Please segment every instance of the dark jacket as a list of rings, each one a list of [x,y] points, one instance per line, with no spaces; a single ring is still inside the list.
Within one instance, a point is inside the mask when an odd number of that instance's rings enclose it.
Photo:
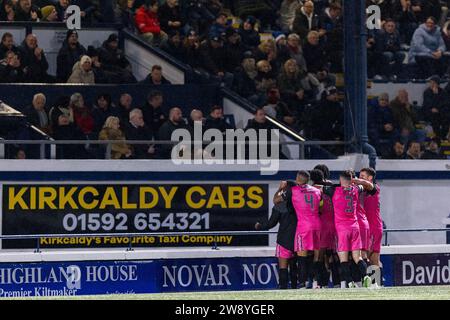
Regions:
[[[117,68],[124,69],[130,66],[130,64],[122,50],[120,49],[113,50],[109,48],[107,40],[103,44],[99,49],[99,62],[101,62],[103,67],[107,70],[111,69],[116,71]]]
[[[445,90],[439,87],[437,94],[434,94],[431,88],[427,88],[424,92],[423,97],[423,111],[425,118],[425,120],[430,121],[433,116],[431,109],[434,108],[438,109],[441,117],[448,115],[450,102],[448,100],[448,95]],[[446,117],[450,119],[450,115]]]
[[[76,48],[72,50],[68,45],[67,41],[64,41],[62,46],[58,53],[57,58],[57,81],[59,82],[66,83],[71,74],[74,64],[79,61],[82,56],[86,54],[86,48],[79,43],[77,43]]]
[[[146,103],[142,108],[140,108],[142,111],[145,124],[150,128],[153,134],[153,136],[156,136],[159,130],[162,125],[166,120],[166,118],[163,112],[162,107],[156,108],[155,108],[147,102]]]
[[[420,160],[421,159],[428,160],[438,160],[447,159],[447,157],[439,153],[436,153],[429,150],[425,150],[421,156]]]
[[[309,72],[314,73],[320,72],[319,71],[323,70],[326,65],[327,58],[326,53],[324,47],[320,44],[316,46],[311,45],[309,42],[306,42],[303,47],[303,56],[306,62],[307,67]]]
[[[209,72],[215,75],[219,72],[224,72],[225,70],[227,57],[225,51],[223,47],[213,48],[208,41],[205,42],[200,45],[200,52],[201,66]]]
[[[382,32],[377,33],[375,39],[375,51],[380,53],[385,52],[396,52],[400,50],[401,41],[400,40],[400,35],[398,31],[396,31],[393,33],[388,33],[384,31],[380,31]]]
[[[7,52],[9,51],[11,51],[2,44],[4,43],[0,43],[0,60],[4,58],[5,57]],[[17,54],[18,54],[19,50],[18,47],[13,45],[12,49],[10,50]]]
[[[5,60],[0,60],[0,82],[3,83],[16,83],[25,82],[25,78],[24,73],[21,66],[17,68],[14,68],[7,64]]]
[[[279,224],[279,227],[277,235],[277,243],[290,251],[294,251],[294,246],[296,229],[297,225],[297,217],[295,213],[288,209],[285,201],[274,206],[270,217],[268,221],[262,223],[261,228],[263,230],[269,230]]]
[[[343,138],[344,112],[343,105],[339,102],[334,102],[326,100],[326,98],[323,98],[320,103],[313,118],[313,134],[315,138],[322,140],[334,140]]]
[[[185,58],[186,51],[182,43],[181,42],[179,46],[175,46],[175,44],[169,39],[168,41],[162,44],[160,48],[167,53],[178,60],[183,61]]]
[[[172,121],[168,120],[166,122],[162,124],[158,131],[157,138],[158,140],[169,141],[171,140],[172,133],[177,129],[187,129],[186,125],[183,121],[179,123],[173,123]],[[163,159],[170,159],[171,157],[171,153],[173,146],[174,145],[167,144],[163,144],[165,145],[160,145],[159,144],[157,154],[158,152],[158,158]]]
[[[85,140],[85,137],[75,124],[71,123],[71,124],[64,126],[56,126],[53,132],[53,138],[56,140]],[[57,146],[57,159],[83,159],[87,157],[87,153],[83,146],[83,145],[76,144],[72,145],[68,144],[69,145],[61,145]]]
[[[152,140],[153,138],[152,133],[149,127],[145,125],[142,127],[135,128],[132,124],[128,122],[125,129],[125,135],[127,140]],[[137,144],[130,144],[133,150],[133,156],[137,159],[147,159],[151,157],[147,152],[149,145]]]
[[[19,54],[22,66],[24,70],[25,76],[28,82],[46,82],[47,76],[48,78],[47,72],[49,65],[45,56],[45,52],[42,51],[41,60],[37,59],[34,53],[34,49],[29,49],[24,41],[22,45],[19,48]]]
[[[253,30],[245,30],[241,27],[238,31],[238,32],[241,37],[241,41],[246,51],[253,51],[260,43],[260,36],[258,32],[252,29]]]
[[[245,51],[245,49],[241,42],[239,42],[236,44],[232,44],[228,42],[226,42],[224,48],[227,59],[226,60],[225,66],[225,70],[231,73],[238,67],[239,67],[243,59],[243,55]]]
[[[152,79],[151,74],[150,74],[146,76],[147,77],[138,83],[143,84],[158,85],[154,83]],[[161,79],[161,85],[170,84],[172,83],[166,79],[162,76]]]
[[[241,67],[237,68],[234,74],[233,83],[233,89],[241,96],[245,98],[247,98],[257,93],[256,88],[255,81],[249,77],[246,71]]]
[[[114,116],[118,117],[119,115],[118,111],[116,107],[108,106],[110,107],[105,110],[104,110],[96,106],[95,105],[92,111],[92,116],[94,120],[94,132],[98,133],[103,127],[107,118],[110,116]]]
[[[320,20],[318,15],[313,13],[311,28],[309,28],[309,24],[307,16],[302,12],[301,8],[300,6],[296,13],[292,26],[292,31],[300,36],[301,39],[306,39],[308,33],[312,30],[318,30],[320,25]]]
[[[233,129],[233,127],[229,124],[226,122],[224,118],[216,119],[212,118],[209,114],[205,122],[205,130],[210,129],[217,129],[224,133],[226,129]]]
[[[17,5],[18,7],[16,8],[14,21],[26,21],[28,22],[35,21],[37,20],[32,20],[31,16],[31,12],[36,12],[39,19],[42,18],[41,12],[39,8],[40,7],[38,7],[34,5],[31,6],[30,12],[25,12]]]
[[[181,31],[184,25],[185,20],[182,15],[181,9],[178,5],[173,8],[171,8],[166,4],[168,3],[164,3],[159,9],[158,11],[158,15],[160,22],[161,29],[165,31],[166,33],[170,33],[172,31]],[[169,26],[168,23],[170,21],[178,21],[182,23],[179,27]]]

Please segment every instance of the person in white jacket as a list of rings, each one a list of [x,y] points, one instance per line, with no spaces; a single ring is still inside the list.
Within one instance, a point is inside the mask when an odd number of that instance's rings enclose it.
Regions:
[[[92,61],[90,57],[86,55],[85,55],[80,58],[80,60],[73,66],[72,73],[67,82],[70,83],[94,84],[95,82],[94,72],[92,70]]]

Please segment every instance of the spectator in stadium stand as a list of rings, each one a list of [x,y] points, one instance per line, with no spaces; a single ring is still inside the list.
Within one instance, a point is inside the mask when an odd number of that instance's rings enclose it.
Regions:
[[[20,148],[17,148],[15,152],[14,159],[19,160],[24,160],[28,157],[26,157],[26,153],[24,149]]]
[[[74,93],[70,98],[70,104],[69,106],[71,110],[73,115],[73,119],[75,124],[81,132],[82,132],[86,139],[93,140],[97,139],[97,135],[94,131],[95,127],[95,122],[89,108],[85,104],[83,96],[79,93]]]
[[[108,73],[108,76],[113,76],[113,80],[110,82],[117,83],[136,83],[137,81],[135,77],[133,76],[130,62],[127,59],[123,51],[118,48],[118,38],[117,34],[111,34],[108,39],[103,42],[102,46],[98,49],[99,57],[99,61],[104,71]]]
[[[74,66],[73,65],[72,73],[67,82],[68,83],[70,83],[95,84],[95,77],[94,73],[92,69],[92,61],[90,57],[86,55],[85,55],[81,57],[80,61],[76,62]]]
[[[201,65],[200,58],[200,41],[198,36],[195,30],[190,30],[184,40],[185,58],[182,60],[185,62],[193,68],[197,68]]]
[[[231,87],[233,79],[233,75],[229,73],[225,70],[227,58],[226,53],[223,47],[223,39],[219,36],[211,36],[208,40],[203,42],[200,47],[200,53],[201,67],[209,73],[212,81],[223,83],[228,87]]]
[[[73,113],[69,107],[70,103],[70,97],[68,96],[62,96],[58,97],[52,108],[51,108],[49,112],[50,122],[52,127],[52,131],[55,132],[55,129],[58,124],[58,119],[60,115],[64,115],[68,118],[70,122],[73,122]]]
[[[272,39],[268,39],[264,41],[254,50],[254,54],[256,62],[258,62],[261,60],[265,60],[269,61],[272,67],[273,72],[277,73],[280,68],[279,63],[276,44],[274,40]]]
[[[134,5],[135,1],[133,0],[118,0],[115,14],[116,18],[116,22],[121,23],[126,27],[130,29],[133,33],[135,31],[134,16],[135,14],[134,9]]]
[[[429,17],[424,24],[421,24],[415,32],[414,32],[409,53],[409,62],[414,63],[415,62],[420,70],[420,78],[426,78],[435,74],[442,76],[447,70],[446,62],[447,60],[444,54],[446,49],[444,41],[442,37],[440,29],[436,24],[435,18]]]
[[[166,120],[166,117],[164,113],[162,108],[164,100],[162,92],[157,90],[153,90],[148,94],[146,102],[142,108],[141,108],[145,122],[153,132],[153,136],[157,136],[156,135],[159,129]]]
[[[343,34],[343,20],[341,15],[342,11],[341,5],[337,2],[332,2],[323,12],[320,19],[321,21],[321,25],[324,31],[326,36],[326,40],[324,45],[328,57],[328,61],[331,65],[330,68],[330,72],[337,73],[342,72],[343,68],[343,45],[344,41]]]
[[[125,128],[125,132],[126,140],[149,141],[153,139],[152,132],[150,128],[145,124],[142,113],[141,109],[133,109],[129,115],[129,121]],[[149,144],[130,144],[133,151],[133,158],[140,159],[146,159],[153,158],[155,153],[155,149],[153,145]]]
[[[11,0],[6,0],[1,3],[0,12],[0,21],[14,22],[15,20],[15,13],[16,15],[14,8],[15,6],[13,1]]]
[[[132,103],[133,105],[133,99],[131,95],[127,93],[123,93],[120,97],[117,105],[121,128],[125,128],[127,123],[129,119],[129,114],[132,109],[134,109]]]
[[[132,157],[132,151],[129,145],[125,144],[125,136],[120,127],[120,121],[118,117],[111,116],[106,119],[102,129],[99,134],[99,140],[113,140],[117,142],[111,144],[111,159],[126,159]]]
[[[254,112],[254,116],[253,118],[248,120],[247,124],[244,130],[253,129],[258,130],[262,129],[266,129],[267,130],[272,128],[273,127],[266,117],[266,114],[263,108],[259,108]]]
[[[321,100],[313,115],[313,137],[322,140],[343,140],[344,129],[344,110],[342,104],[339,100],[339,96],[336,87],[328,87],[323,91]]]
[[[389,19],[393,18],[393,5],[392,0],[366,0],[366,7],[368,7],[372,5],[375,5],[379,7],[381,12],[381,24],[383,25],[387,19]]]
[[[283,32],[288,33],[291,31],[292,25],[295,17],[295,13],[297,10],[301,5],[301,1],[299,0],[283,0],[280,7],[279,14],[279,18],[278,23],[281,27]]]
[[[327,59],[325,50],[323,46],[320,42],[319,33],[316,31],[310,31],[308,34],[306,43],[303,46],[303,57],[307,66],[307,71],[316,74],[320,71],[324,70],[327,63]]]
[[[70,0],[70,4],[72,5],[76,5],[80,8],[81,12],[80,13],[81,17],[81,21],[87,23],[92,23],[94,20],[94,14],[97,9],[96,4],[95,6],[94,1],[90,0]]]
[[[240,36],[236,30],[232,27],[228,27],[225,33],[225,42],[224,47],[225,53],[227,57],[226,64],[225,68],[227,72],[233,73],[237,67],[241,64],[245,50],[243,45],[241,42]]]
[[[318,80],[310,74],[308,74],[303,70],[301,70],[294,59],[290,59],[284,63],[282,72],[277,79],[277,83],[281,93],[282,100],[287,103],[290,108],[295,108],[299,104],[305,104],[305,101],[314,100],[317,93],[317,87],[319,84]]]
[[[263,108],[266,115],[270,116],[270,117],[288,125],[292,127],[292,128],[296,128],[296,123],[297,125],[298,120],[287,104],[282,101],[281,102],[280,91],[278,88],[270,88],[267,93],[267,100],[266,104]]]
[[[41,21],[44,22],[54,22],[58,21],[58,15],[55,6],[51,5],[47,5],[49,6],[42,7],[41,10],[42,17]]]
[[[244,46],[246,51],[249,50],[254,50],[254,48],[258,47],[260,43],[260,37],[259,33],[255,30],[255,26],[257,21],[255,17],[253,16],[248,16],[242,23],[238,31],[241,37],[241,40]]]
[[[186,129],[187,127],[183,119],[181,109],[177,107],[172,107],[169,112],[169,117],[167,121],[162,124],[158,131],[157,139],[163,141],[171,141],[172,133],[177,129]],[[158,158],[163,159],[171,159],[171,152],[173,145],[169,144],[163,144],[158,146]]]
[[[205,130],[210,129],[217,129],[223,133],[225,133],[226,128],[227,129],[235,129],[224,119],[223,107],[219,106],[220,105],[216,105],[211,108],[210,113],[207,117],[205,121]]]
[[[395,141],[393,145],[392,146],[390,154],[385,157],[386,159],[397,160],[403,160],[406,158],[405,149],[405,144],[400,141]]]
[[[421,156],[421,146],[420,142],[414,140],[409,142],[408,147],[406,154],[406,159],[411,160],[419,160]]]
[[[2,35],[0,47],[0,59],[3,59],[6,55],[7,52],[11,51],[17,54],[18,52],[18,47],[16,47],[14,41],[12,33],[6,32]]]
[[[396,0],[394,7],[394,16],[393,18],[399,26],[399,31],[402,39],[402,43],[410,43],[414,32],[419,25],[420,19],[419,15],[420,11],[417,11],[417,8],[420,9],[420,6],[413,6],[411,0]]]
[[[192,136],[193,136],[194,132],[194,123],[197,122],[201,122],[202,125],[204,125],[205,119],[203,116],[203,112],[201,110],[194,108],[191,112],[188,121],[188,126]]]
[[[114,78],[112,74],[111,77],[103,68],[101,63],[99,61],[99,57],[98,50],[96,49],[92,46],[88,46],[88,48],[86,54],[87,55],[91,58],[91,64],[92,70],[94,74],[95,83],[109,83],[111,82],[111,78]],[[128,114],[127,116],[127,122],[128,120]]]
[[[307,70],[307,65],[305,59],[303,55],[303,50],[301,44],[300,37],[296,34],[293,33],[287,36],[287,45],[286,47],[288,51],[288,54],[291,59],[295,59],[295,60],[300,68],[304,70]]]
[[[436,136],[441,137],[445,136],[446,132],[448,131],[450,120],[450,107],[449,97],[446,91],[440,87],[440,76],[434,75],[428,79],[429,87],[424,91],[423,96],[423,104],[422,108],[424,115],[425,120],[431,123],[434,132]]]
[[[144,39],[149,43],[155,45],[159,45],[167,40],[167,34],[161,29],[160,22],[158,17],[158,13],[159,5],[158,0],[145,0],[144,4],[136,11],[135,19],[135,23],[138,30]]]
[[[254,103],[257,103],[258,95],[257,97],[256,85],[254,80],[257,75],[255,60],[253,55],[250,51],[244,52],[244,57],[241,63],[241,67],[236,68],[234,75],[233,84],[233,90],[239,94],[240,96],[248,99]]]
[[[168,34],[175,31],[182,33],[185,27],[185,23],[178,0],[166,0],[164,4],[159,8],[158,15],[160,22],[162,31],[163,30]]]
[[[290,59],[290,54],[289,50],[287,46],[287,38],[285,34],[277,32],[274,32],[272,35],[275,40],[277,56],[277,62],[282,64],[283,63],[289,59]]]
[[[66,10],[69,6],[70,4],[70,0],[57,0],[59,1],[55,4],[56,10],[58,14],[58,20],[61,21],[66,21]]]
[[[15,21],[37,22],[39,21],[41,17],[41,13],[39,8],[37,6],[33,5],[31,0],[19,0],[16,6],[15,15]]]
[[[295,13],[295,17],[292,26],[292,32],[297,34],[301,39],[306,39],[307,34],[312,30],[320,31],[319,32],[321,36],[325,34],[324,30],[320,29],[320,20],[318,15],[314,13],[314,1],[305,1],[303,5],[297,9]]]
[[[381,69],[381,74],[386,77],[394,75],[398,76],[401,71],[403,62],[406,56],[405,52],[401,51],[401,42],[400,35],[396,27],[395,21],[391,19],[387,19],[384,24],[382,30],[376,34],[375,41],[375,51],[377,55],[382,57],[382,59],[378,64]]]
[[[53,132],[53,138],[56,140],[85,140],[85,136],[83,134],[75,124],[71,122],[68,116],[64,114],[60,114],[57,118]],[[61,145],[56,145],[56,155],[57,159],[83,159],[87,158],[87,153],[83,146],[79,144],[65,144]]]
[[[173,57],[182,62],[185,58],[186,52],[184,45],[183,47],[182,37],[179,31],[170,31],[168,34],[168,41],[164,43],[161,45],[161,49]]]
[[[254,79],[258,96],[259,97],[257,106],[262,104],[268,99],[266,94],[269,89],[275,87],[277,83],[276,75],[272,72],[272,68],[270,63],[266,60],[260,60],[257,64],[257,75]]]
[[[112,100],[110,95],[106,93],[103,93],[98,95],[92,111],[92,115],[94,119],[94,130],[97,134],[101,129],[106,120],[110,116],[118,116],[118,111],[116,107],[112,105]]]
[[[28,34],[22,44],[19,48],[19,54],[27,82],[49,83],[54,82],[54,78],[46,73],[49,67],[45,54],[42,48],[38,47],[37,37],[33,34]]]
[[[172,83],[166,79],[162,74],[162,67],[159,65],[153,65],[151,71],[151,72],[145,79],[140,82],[142,84],[148,84],[156,86],[157,85],[169,85]]]
[[[442,36],[446,47],[446,51],[450,51],[450,20],[446,22],[442,28]]]
[[[48,115],[48,111],[46,107],[46,96],[42,93],[38,93],[33,96],[32,106],[28,108],[25,112],[27,119],[31,125],[33,125],[47,134],[51,134],[50,120]]]
[[[388,155],[391,151],[391,147],[398,135],[398,132],[395,127],[393,115],[389,103],[389,97],[387,93],[381,93],[378,97],[368,108],[368,132],[370,140],[377,150],[380,155]]]
[[[426,143],[426,147],[425,151],[421,154],[421,159],[426,160],[442,160],[447,158],[442,154],[441,155],[440,148],[441,142],[439,138],[434,138],[432,139]]]
[[[222,12],[220,12],[217,16],[215,21],[211,26],[209,30],[208,35],[211,37],[219,36],[219,37],[226,33],[227,25],[227,19],[228,17],[226,13]]]
[[[416,118],[417,118],[416,114],[409,101],[409,97],[408,92],[404,89],[400,89],[397,96],[394,100],[392,100],[390,104],[394,121],[395,127],[400,129],[407,128],[411,133],[415,131]]]

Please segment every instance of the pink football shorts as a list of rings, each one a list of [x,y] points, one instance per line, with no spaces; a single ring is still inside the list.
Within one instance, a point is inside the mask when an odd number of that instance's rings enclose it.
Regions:
[[[347,226],[340,226],[336,225],[337,241],[337,252],[347,252],[352,251],[361,250],[362,246],[360,233],[358,224]]]
[[[276,257],[280,258],[289,259],[293,258],[294,256],[294,252],[290,250],[287,249],[279,244],[277,244],[276,249]]]

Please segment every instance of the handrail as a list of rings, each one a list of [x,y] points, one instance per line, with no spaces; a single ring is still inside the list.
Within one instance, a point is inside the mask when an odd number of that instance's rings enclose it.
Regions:
[[[134,233],[96,233],[64,234],[45,234],[23,235],[0,235],[0,240],[29,240],[36,239],[36,247],[34,251],[36,253],[41,253],[41,247],[40,240],[43,238],[58,238],[97,237],[105,238],[108,237],[125,237],[129,239],[127,245],[122,247],[127,247],[126,251],[133,251],[131,239],[136,237],[149,236],[177,236],[181,235],[194,236],[205,235],[214,236],[212,250],[218,250],[217,240],[217,236],[226,235],[244,235],[251,236],[264,235],[277,234],[278,231],[263,230],[259,231],[253,231],[212,231],[166,232]],[[385,241],[384,246],[388,246],[387,239],[387,234],[395,232],[450,232],[450,228],[414,228],[410,229],[384,229],[383,233],[385,236]]]

